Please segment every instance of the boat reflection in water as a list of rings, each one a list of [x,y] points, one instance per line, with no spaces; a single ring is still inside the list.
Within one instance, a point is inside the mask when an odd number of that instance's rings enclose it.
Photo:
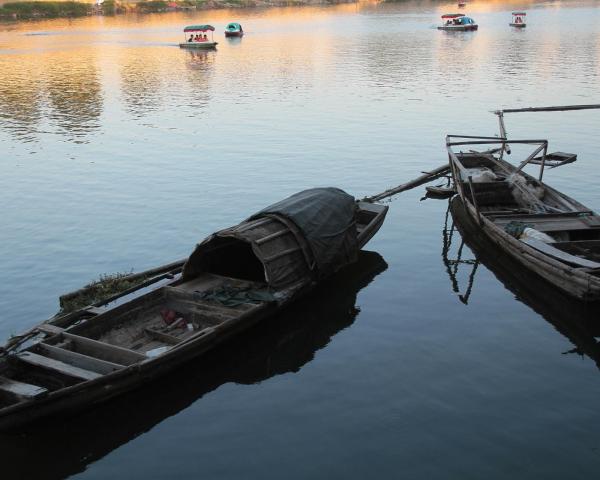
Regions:
[[[600,325],[598,321],[600,310],[600,302],[585,302],[568,296],[540,277],[525,269],[517,262],[499,250],[472,220],[467,214],[460,197],[455,197],[448,203],[453,222],[449,227],[447,215],[443,238],[443,258],[455,292],[459,294],[459,299],[466,304],[472,291],[476,271],[480,262],[486,266],[503,284],[508,290],[515,294],[516,299],[526,304],[550,323],[574,345],[574,349],[562,353],[575,353],[589,356],[600,369],[600,345],[596,338],[600,336]],[[469,275],[467,288],[460,295],[457,277],[458,270],[460,265],[471,265],[472,269]],[[456,259],[449,259],[448,255],[456,230],[462,238]],[[465,243],[475,255],[476,259],[462,259]]]
[[[186,408],[206,394],[229,382],[240,384],[253,384],[284,373],[297,372],[314,358],[315,352],[327,346],[333,336],[353,323],[360,311],[356,305],[357,294],[379,274],[387,269],[387,264],[378,253],[360,250],[358,261],[344,268],[324,282],[312,293],[275,317],[262,322],[252,329],[232,339],[213,351],[191,362],[164,378],[118,398],[86,414],[80,415],[60,424],[49,423],[29,433],[20,435],[0,435],[0,449],[7,478],[31,479],[36,478],[53,479],[64,478],[84,470],[90,464]]]

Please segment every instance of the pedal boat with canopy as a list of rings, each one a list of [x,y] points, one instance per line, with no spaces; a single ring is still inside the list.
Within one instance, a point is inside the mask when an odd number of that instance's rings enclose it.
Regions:
[[[439,30],[452,31],[473,31],[478,30],[478,26],[472,18],[460,13],[455,13],[453,14],[446,14],[441,17],[444,23],[436,28]]]
[[[184,34],[186,38],[185,42],[179,44],[180,48],[203,49],[215,49],[218,43],[214,41],[213,34],[215,28],[211,25],[205,24],[203,25],[192,25],[184,27]],[[210,32],[210,39],[206,38],[206,32]]]

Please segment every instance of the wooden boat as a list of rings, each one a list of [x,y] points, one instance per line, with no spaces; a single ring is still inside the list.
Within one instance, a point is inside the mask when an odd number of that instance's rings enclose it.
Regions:
[[[191,25],[184,28],[184,36],[186,37],[186,41],[179,44],[180,48],[197,49],[215,49],[218,43],[214,41],[213,34],[215,28],[210,25],[206,24],[204,25]],[[207,36],[206,32],[210,32],[210,40]]]
[[[466,6],[466,2],[460,1],[458,3],[458,7],[461,8],[465,8]]]
[[[444,23],[436,28],[439,30],[452,31],[474,31],[478,29],[478,26],[473,19],[464,15],[465,14],[456,13],[454,14],[446,14],[441,17]]]
[[[518,11],[520,12],[512,12],[512,20],[510,24],[508,24],[512,27],[519,28],[525,28],[526,26],[525,18],[526,16],[526,12],[522,12]]]
[[[496,244],[498,249],[513,257],[525,268],[534,272],[558,288],[575,297],[586,300],[600,299],[600,217],[594,211],[542,182],[548,142],[544,140],[513,140],[509,143],[538,146],[518,167],[506,161],[503,157],[509,141],[504,138],[447,136],[447,146],[455,185],[469,215],[479,224],[481,231]],[[535,178],[522,171],[539,153],[542,153],[539,178]],[[455,152],[456,146],[501,145],[497,148],[483,152]]]
[[[167,372],[209,350],[229,337],[280,311],[284,307],[312,290],[320,282],[356,260],[358,252],[381,227],[387,212],[387,206],[357,201],[339,189],[327,188],[303,191],[273,205],[235,226],[215,233],[198,245],[186,262],[181,275],[169,283],[112,308],[92,308],[39,325],[26,334],[12,339],[0,352],[0,429],[15,428],[42,418],[84,409],[118,395]]]
[[[265,320],[255,327],[231,339],[225,344],[154,381],[85,412],[61,420],[32,426],[25,435],[0,435],[3,457],[3,473],[13,479],[7,472],[17,472],[20,479],[63,479],[82,471],[91,464],[189,406],[205,395],[228,383],[251,385],[279,375],[298,372],[313,360],[316,352],[327,347],[334,336],[352,325],[359,313],[356,303],[358,293],[388,267],[385,260],[376,252],[360,250],[357,262],[343,268],[320,284],[314,292],[281,313]],[[143,408],[131,408],[133,404],[143,406]],[[27,461],[35,457],[35,462]]]
[[[242,37],[244,34],[242,26],[238,23],[230,23],[226,26],[225,31],[225,37]]]

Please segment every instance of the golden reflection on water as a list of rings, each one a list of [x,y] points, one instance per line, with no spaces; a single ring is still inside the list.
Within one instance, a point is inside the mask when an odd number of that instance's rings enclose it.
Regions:
[[[363,95],[362,84],[379,89],[374,102],[405,91],[410,100],[423,100],[423,86],[434,81],[440,93],[488,85],[491,78],[518,90],[520,83],[510,84],[511,76],[527,73],[527,82],[543,83],[580,74],[582,69],[596,77],[599,69],[600,36],[577,36],[577,32],[566,34],[551,28],[510,32],[507,25],[511,8],[533,8],[534,1],[503,1],[470,1],[465,12],[482,13],[483,27],[477,32],[458,35],[435,31],[439,13],[456,10],[455,2],[410,2],[380,5],[370,2],[323,7],[228,10],[50,20],[0,26],[0,129],[22,140],[32,140],[44,133],[56,133],[71,141],[84,142],[93,133],[109,125],[115,114],[139,119],[168,108],[206,107],[216,93],[225,100],[235,95],[235,101],[287,98],[323,85],[338,84],[340,89],[356,86],[355,96]],[[215,39],[220,43],[217,52],[189,52],[176,47],[183,38],[183,25],[206,21],[216,25]],[[241,20],[247,33],[243,39],[224,39],[222,29],[231,20]],[[560,2],[551,2],[543,11],[532,9],[533,24],[543,12],[546,20]],[[111,103],[111,115],[105,114],[105,102]],[[439,79],[452,70],[459,74]]]

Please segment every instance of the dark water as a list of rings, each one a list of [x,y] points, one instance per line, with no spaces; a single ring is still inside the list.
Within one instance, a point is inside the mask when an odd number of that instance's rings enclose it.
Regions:
[[[434,30],[440,14],[456,9],[453,3],[364,4],[325,8],[205,12],[28,23],[0,28],[0,205],[0,337],[5,338],[55,313],[58,294],[74,289],[102,273],[141,269],[184,257],[198,240],[301,188],[334,184],[360,197],[402,182],[444,162],[444,136],[448,133],[491,135],[498,132],[491,110],[502,107],[600,102],[600,8],[593,2],[471,2],[468,10],[481,26],[478,33],[459,35]],[[456,263],[461,236],[456,231],[448,251],[447,201],[421,200],[419,188],[393,200],[386,224],[372,242],[359,268],[344,273],[295,308],[161,382],[110,406],[33,436],[1,439],[0,458],[10,478],[178,478],[585,478],[597,475],[600,465],[600,377],[594,356],[594,329],[587,323],[564,326],[569,317],[592,317],[496,258],[508,273],[498,274],[494,261]],[[600,209],[597,152],[600,117],[592,111],[566,114],[526,114],[507,117],[508,132],[515,137],[550,138],[551,149],[579,153],[578,163],[548,172],[545,180],[592,208]],[[218,51],[199,55],[176,48],[182,25],[209,21],[217,27]],[[240,41],[226,41],[220,32],[228,21],[240,21],[248,34]],[[527,8],[529,25],[522,32],[509,29],[510,10]],[[460,259],[475,258],[466,245]],[[576,346],[587,354],[567,353]]]

